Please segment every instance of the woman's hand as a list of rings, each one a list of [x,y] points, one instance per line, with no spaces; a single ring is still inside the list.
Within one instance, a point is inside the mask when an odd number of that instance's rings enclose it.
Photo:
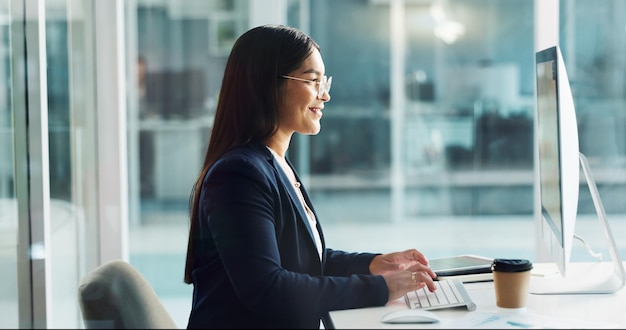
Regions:
[[[422,253],[415,249],[410,249],[405,251],[379,255],[374,257],[369,267],[371,273],[377,275],[381,275],[385,278],[389,291],[389,301],[397,299],[403,296],[406,292],[422,288],[426,286],[432,291],[436,290],[433,281],[436,275],[429,267],[428,259]]]
[[[382,275],[386,282],[389,293],[388,303],[404,296],[408,292],[420,289],[426,286],[431,292],[435,290],[435,286],[433,282],[433,278],[427,271],[419,271],[402,270],[398,271],[390,272]]]
[[[385,254],[375,256],[369,266],[370,272],[375,275],[382,275],[388,272],[400,270],[415,269],[418,271],[427,271],[432,278],[436,276],[430,269],[428,260],[422,253],[415,249],[411,249],[400,252],[396,252]]]

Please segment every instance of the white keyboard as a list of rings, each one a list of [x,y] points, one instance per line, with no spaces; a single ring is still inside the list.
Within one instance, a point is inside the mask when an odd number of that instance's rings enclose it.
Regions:
[[[408,292],[405,296],[405,300],[409,308],[416,309],[429,310],[465,306],[467,310],[472,311],[476,309],[476,305],[472,300],[463,282],[453,279],[441,280],[433,282],[438,286],[436,292],[430,292],[427,287],[412,292]]]

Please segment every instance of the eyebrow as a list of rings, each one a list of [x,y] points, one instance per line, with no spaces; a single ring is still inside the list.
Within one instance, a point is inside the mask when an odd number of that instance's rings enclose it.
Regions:
[[[310,73],[316,74],[321,76],[321,73],[318,71],[312,68],[307,70],[306,70],[301,73],[307,74]]]

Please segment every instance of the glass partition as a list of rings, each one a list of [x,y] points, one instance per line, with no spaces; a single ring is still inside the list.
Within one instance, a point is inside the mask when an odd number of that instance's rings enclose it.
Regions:
[[[19,328],[18,312],[17,249],[17,203],[15,199],[14,182],[13,119],[11,92],[11,43],[10,39],[11,23],[10,0],[0,0],[0,7],[0,279],[0,310],[3,310],[3,316],[0,320],[0,328]]]
[[[96,110],[94,104],[94,73],[91,69],[94,59],[91,8],[85,1],[66,0],[45,2],[46,20],[45,46],[47,67],[48,144],[50,177],[50,202],[51,298],[52,308],[47,325],[54,328],[79,328],[83,326],[77,299],[77,288],[81,279],[98,260],[97,242],[98,232],[96,200],[98,183],[96,177]]]
[[[0,295],[0,308],[3,312],[0,328],[38,327],[63,328],[81,328],[82,324],[77,297],[78,284],[86,269],[88,260],[96,260],[96,222],[94,200],[96,186],[94,176],[95,150],[94,143],[93,72],[89,70],[92,51],[89,8],[83,6],[83,2],[67,0],[42,3],[6,1],[0,1],[0,173]],[[31,179],[22,185],[28,192],[18,196],[26,199],[27,210],[18,210],[15,162],[26,165],[19,172]],[[17,158],[17,145],[30,151],[40,147],[46,150],[39,155]],[[17,276],[25,268],[30,270],[32,276]],[[22,43],[25,48],[16,51],[10,46]],[[41,173],[50,177],[38,181],[37,175]],[[43,126],[43,137],[37,129],[39,123]],[[19,150],[20,157],[26,155],[27,151]],[[17,12],[24,17],[10,17]],[[26,219],[18,227],[18,219]],[[20,102],[13,102],[12,97],[18,98]],[[46,59],[41,62],[36,60],[41,57]],[[17,80],[18,92],[14,90]],[[30,118],[27,123],[21,118]]]
[[[560,1],[559,40],[568,74],[576,111],[579,133],[579,150],[587,157],[611,226],[616,234],[616,240],[622,256],[626,252],[626,230],[626,151],[626,59],[623,55],[626,51],[626,3],[619,1],[602,0],[598,1],[580,0]],[[596,251],[604,253],[606,261],[609,258],[607,244],[597,216],[589,189],[584,181],[580,185],[577,231]],[[575,241],[573,246],[579,250],[578,258],[588,258],[588,254],[584,247]]]
[[[533,63],[533,2],[519,0],[451,1],[323,1],[311,7],[312,16],[325,19],[311,19],[311,36],[320,42],[327,70],[334,78],[332,100],[326,107],[321,134],[311,138],[311,185],[316,206],[331,243],[351,250],[386,251],[416,247],[432,258],[463,253],[533,257],[532,111],[534,106]],[[505,235],[488,235],[487,232],[507,231],[514,227],[519,240],[507,240]],[[355,20],[337,19],[336,13],[351,12]]]

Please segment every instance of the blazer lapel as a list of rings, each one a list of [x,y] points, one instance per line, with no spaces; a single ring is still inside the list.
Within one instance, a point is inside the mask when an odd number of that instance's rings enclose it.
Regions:
[[[290,198],[292,203],[298,211],[299,218],[305,225],[307,229],[312,243],[315,247],[315,239],[312,230],[314,230],[310,225],[305,211],[299,200],[299,198],[295,189],[296,189],[290,181],[280,166],[274,158],[274,156],[270,154],[271,160],[272,165],[279,174],[280,180],[282,184],[286,187]],[[291,164],[288,160],[289,166],[291,166]],[[305,195],[302,190],[303,196]],[[296,178],[298,178],[297,175],[296,173]],[[314,229],[317,230],[317,228]]]
[[[301,184],[301,192],[303,196],[305,201],[315,216],[316,218],[316,224],[317,228],[314,230],[317,230],[319,234],[322,247],[322,256],[324,259],[325,255],[325,242],[322,229],[321,230],[321,225],[311,201],[309,196],[305,188]],[[294,170],[294,175],[295,175],[298,182],[302,182],[298,175]],[[292,168],[293,168],[293,166],[289,160],[287,158],[287,161]],[[308,221],[306,221],[307,223],[308,225]],[[312,234],[311,231],[310,234]]]

